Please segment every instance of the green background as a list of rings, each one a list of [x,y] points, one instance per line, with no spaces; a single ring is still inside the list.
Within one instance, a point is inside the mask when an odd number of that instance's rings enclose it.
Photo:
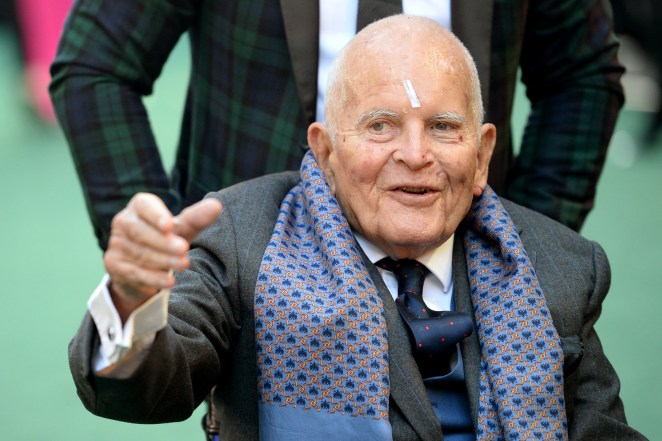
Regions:
[[[36,118],[27,104],[15,36],[0,28],[0,294],[2,301],[0,319],[0,440],[41,440],[203,440],[200,428],[201,408],[186,422],[154,426],[133,425],[106,420],[89,414],[78,400],[68,369],[67,346],[85,311],[87,298],[103,274],[101,259],[86,213],[81,191],[63,136],[58,128],[45,125]],[[662,272],[662,240],[658,231],[662,220],[662,141],[646,149],[641,143],[646,114],[626,109],[621,115],[602,179],[599,185],[597,203],[583,230],[584,236],[602,243],[612,263],[613,283],[598,328],[605,350],[622,379],[622,395],[630,423],[652,440],[662,439],[660,426],[662,386],[657,368],[662,364],[659,317],[662,306],[658,280]],[[177,138],[186,81],[188,77],[188,49],[182,42],[171,57],[153,95],[147,102],[154,129],[167,164],[171,163]],[[518,96],[515,131],[520,134],[527,103],[520,92]]]

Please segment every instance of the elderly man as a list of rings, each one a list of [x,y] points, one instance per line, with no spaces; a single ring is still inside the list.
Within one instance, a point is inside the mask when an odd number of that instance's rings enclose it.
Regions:
[[[375,23],[359,33],[334,62],[326,107],[327,126],[314,122],[308,130],[310,149],[298,173],[270,175],[218,192],[174,218],[154,195],[138,194],[115,219],[105,263],[109,276],[90,299],[88,314],[70,347],[71,368],[82,400],[90,411],[106,417],[144,423],[187,419],[212,388],[223,440],[341,439],[346,440],[473,439],[644,439],[625,422],[617,376],[605,357],[593,328],[609,283],[609,267],[602,249],[552,220],[497,197],[487,185],[487,170],[496,135],[494,125],[483,124],[479,81],[469,53],[453,35],[429,19],[397,15]]]

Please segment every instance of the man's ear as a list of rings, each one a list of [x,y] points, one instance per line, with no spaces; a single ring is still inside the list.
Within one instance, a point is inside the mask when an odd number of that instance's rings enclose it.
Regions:
[[[328,184],[333,192],[335,191],[335,183],[333,171],[330,162],[330,157],[333,152],[333,145],[328,128],[323,123],[315,122],[309,126],[307,136],[309,146],[320,168],[324,174]]]
[[[481,128],[481,141],[478,153],[478,162],[474,178],[473,194],[477,197],[481,195],[487,184],[489,164],[492,156],[496,141],[496,127],[492,124],[483,124]]]

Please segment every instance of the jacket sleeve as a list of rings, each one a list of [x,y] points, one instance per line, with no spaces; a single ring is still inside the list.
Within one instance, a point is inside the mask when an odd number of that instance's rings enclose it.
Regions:
[[[117,377],[98,375],[94,372],[91,360],[100,339],[89,312],[69,346],[70,369],[81,401],[91,413],[107,418],[136,423],[163,423],[186,420],[201,403],[224,372],[228,370],[241,325],[239,285],[242,278],[238,273],[237,248],[233,233],[234,229],[227,208],[217,222],[202,234],[204,243],[209,243],[214,250],[201,245],[190,250],[191,267],[177,274],[177,285],[172,289],[168,309],[168,321],[166,327],[157,333],[153,343],[141,357],[141,361],[128,376]]]
[[[594,441],[646,440],[635,430],[628,426],[620,396],[620,382],[618,376],[605,353],[595,329],[595,325],[601,315],[603,303],[611,285],[611,272],[609,262],[603,248],[595,242],[585,239],[570,229],[535,212],[505,201],[504,205],[519,229],[523,244],[535,267],[535,271],[560,338],[564,357],[564,395],[569,435],[569,439],[575,441]]]
[[[596,185],[605,160],[607,148],[624,98],[620,78],[624,70],[617,60],[618,44],[614,36],[610,5],[607,0],[546,0],[528,2],[520,65],[524,84],[531,108],[519,154],[510,175],[506,197],[558,220],[576,230],[580,229],[594,202]]]
[[[154,83],[175,44],[194,18],[195,8],[190,0],[77,0],[67,19],[51,71],[52,78],[50,93],[58,119],[68,141],[97,238],[101,247],[106,249],[111,219],[137,191],[147,191],[158,194],[175,213],[180,210],[178,198],[170,188],[142,100],[143,96],[150,94]]]
[[[102,417],[137,423],[155,423],[179,421],[188,418],[215,384],[219,413],[223,418],[224,429],[231,440],[240,438],[235,433],[248,434],[244,439],[249,439],[257,428],[257,373],[255,344],[254,303],[255,285],[265,248],[270,240],[283,197],[299,179],[298,173],[283,173],[245,182],[210,195],[223,203],[224,209],[216,222],[197,237],[189,250],[190,268],[177,274],[177,283],[170,295],[167,326],[159,332],[140,366],[128,378],[112,379],[95,375],[91,368],[91,356],[99,338],[89,313],[69,346],[70,368],[80,399],[89,411]]]
[[[593,288],[585,306],[579,335],[583,345],[583,354],[574,371],[567,374],[565,379],[566,399],[570,440],[645,440],[646,438],[627,425],[622,401],[619,396],[620,382],[616,373],[604,352],[594,327],[602,311],[602,305],[610,284],[610,270],[606,255],[598,244],[593,243]]]

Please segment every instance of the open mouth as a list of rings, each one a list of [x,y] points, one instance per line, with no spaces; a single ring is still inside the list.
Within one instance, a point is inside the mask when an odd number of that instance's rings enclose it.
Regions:
[[[398,187],[398,190],[408,193],[415,194],[423,194],[427,193],[431,190],[427,188],[417,187]]]

